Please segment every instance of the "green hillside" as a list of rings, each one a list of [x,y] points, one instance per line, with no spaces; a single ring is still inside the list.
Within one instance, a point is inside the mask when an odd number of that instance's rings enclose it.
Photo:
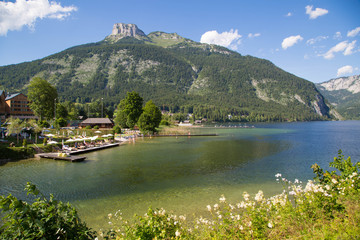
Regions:
[[[46,79],[57,88],[61,100],[68,100],[83,103],[90,102],[102,98],[107,106],[116,106],[121,99],[125,97],[127,91],[138,91],[145,101],[151,99],[163,109],[173,112],[187,112],[194,113],[197,118],[206,117],[213,120],[226,120],[230,114],[237,119],[252,115],[254,120],[317,120],[330,118],[329,109],[325,102],[323,97],[318,91],[313,83],[297,77],[282,70],[267,60],[241,55],[228,49],[214,45],[202,44],[183,38],[176,34],[169,34],[161,32],[153,32],[146,36],[134,37],[126,37],[119,39],[107,37],[104,41],[77,46],[39,60],[8,66],[0,67],[0,83],[8,92],[21,91],[26,93],[28,83],[33,77],[38,76]]]

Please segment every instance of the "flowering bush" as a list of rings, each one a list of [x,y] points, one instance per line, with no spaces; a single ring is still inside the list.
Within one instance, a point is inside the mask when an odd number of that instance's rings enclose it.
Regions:
[[[101,233],[101,236],[107,239],[181,239],[179,238],[186,239],[187,237],[187,232],[183,229],[182,224],[187,218],[184,216],[180,216],[178,217],[175,215],[167,213],[164,209],[160,209],[154,210],[151,208],[149,208],[147,213],[143,216],[138,216],[135,222],[131,224],[127,221],[122,218],[120,210],[113,214],[108,214],[109,224],[112,225],[112,229],[106,233]]]

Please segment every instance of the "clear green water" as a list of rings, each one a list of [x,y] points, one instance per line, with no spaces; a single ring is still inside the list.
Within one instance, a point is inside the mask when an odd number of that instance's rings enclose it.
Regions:
[[[310,166],[316,162],[325,167],[337,154],[337,149],[342,148],[345,154],[359,160],[360,152],[358,146],[360,142],[360,122],[316,122],[312,123],[276,124],[262,124],[250,129],[236,128],[209,128],[193,129],[194,133],[218,133],[217,137],[193,137],[145,138],[114,148],[86,154],[87,160],[81,163],[73,163],[50,160],[25,160],[14,163],[9,163],[0,167],[0,194],[11,193],[17,197],[27,198],[23,191],[26,182],[30,181],[37,185],[44,194],[53,193],[60,200],[69,201],[78,209],[82,218],[96,229],[103,227],[107,228],[107,214],[121,210],[125,216],[130,217],[136,214],[144,214],[150,205],[154,208],[161,207],[179,214],[200,214],[206,210],[206,205],[217,202],[221,194],[225,194],[229,201],[236,201],[240,199],[244,190],[254,194],[261,188],[268,196],[280,192],[282,187],[276,183],[274,175],[279,172],[291,179],[297,178],[307,180],[313,177]]]

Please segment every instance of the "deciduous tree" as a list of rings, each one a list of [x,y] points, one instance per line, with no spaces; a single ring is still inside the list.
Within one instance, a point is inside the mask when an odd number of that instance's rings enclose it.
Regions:
[[[159,127],[161,120],[162,115],[160,110],[151,100],[149,101],[148,101],[143,109],[143,112],[139,118],[138,123],[139,128],[142,132],[147,133],[151,133],[156,132],[156,128]]]
[[[121,125],[121,127],[126,127],[133,128],[137,122],[139,118],[142,113],[143,98],[139,95],[139,93],[132,91],[134,92],[127,92],[127,95],[125,99],[121,100],[119,106],[118,104],[117,112],[117,116],[115,119],[115,123]]]
[[[51,119],[54,115],[55,100],[58,96],[56,88],[51,85],[50,83],[43,79],[38,77],[34,77],[30,83],[28,90],[28,98],[30,102],[30,107],[41,120],[44,118],[47,119]]]

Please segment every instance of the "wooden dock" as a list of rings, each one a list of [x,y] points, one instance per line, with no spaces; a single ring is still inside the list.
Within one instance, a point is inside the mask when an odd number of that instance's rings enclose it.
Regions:
[[[72,155],[65,157],[61,157],[57,154],[59,153],[43,153],[41,154],[37,154],[38,157],[43,158],[58,160],[68,161],[73,162],[80,162],[85,160],[87,158],[83,156],[70,156]]]
[[[36,154],[36,157],[43,158],[58,160],[68,161],[73,162],[80,162],[85,160],[87,158],[83,156],[75,156],[73,155],[83,154],[88,152],[100,150],[118,146],[121,144],[117,143],[113,143],[111,144],[107,144],[93,147],[89,148],[76,150],[72,151],[68,151],[67,154],[70,156],[65,157],[59,156],[59,153],[44,153]]]
[[[119,143],[112,143],[110,144],[101,145],[97,146],[83,149],[79,149],[74,151],[71,151],[67,152],[71,155],[76,155],[85,153],[89,152],[96,151],[109,148],[116,147],[120,145]]]

